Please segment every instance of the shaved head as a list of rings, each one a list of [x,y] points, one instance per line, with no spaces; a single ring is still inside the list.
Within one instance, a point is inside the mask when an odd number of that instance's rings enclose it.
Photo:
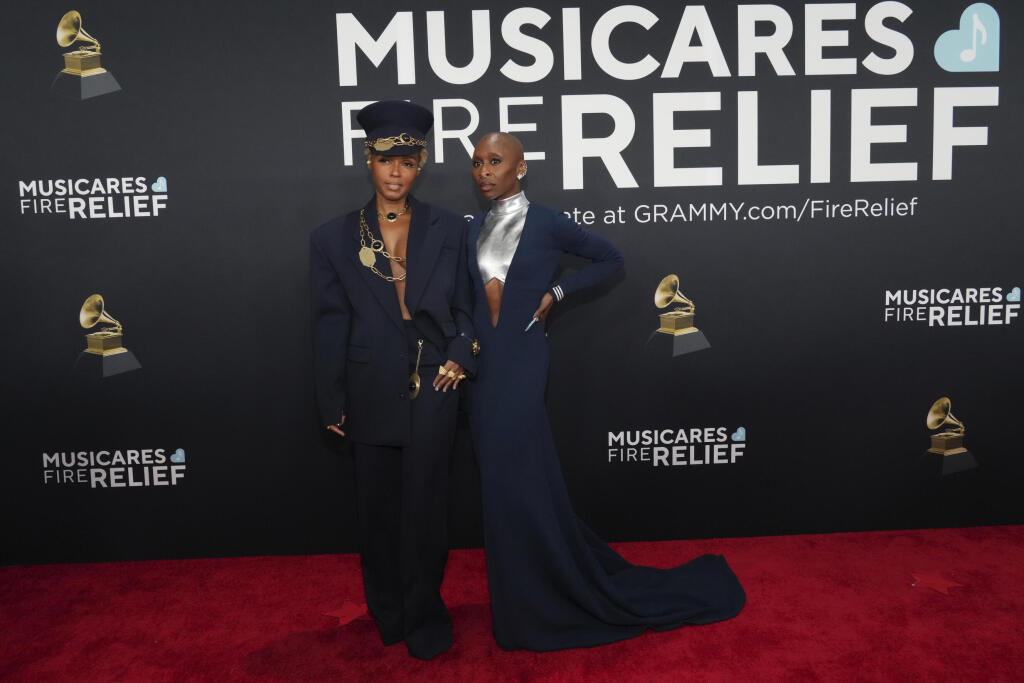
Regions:
[[[486,142],[499,145],[505,148],[506,155],[513,164],[524,159],[524,153],[522,145],[518,138],[508,133],[497,131],[485,134],[478,143],[478,146],[482,143]]]

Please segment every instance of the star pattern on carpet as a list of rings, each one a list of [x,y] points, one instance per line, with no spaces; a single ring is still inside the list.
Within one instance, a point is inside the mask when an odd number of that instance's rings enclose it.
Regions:
[[[367,605],[360,603],[356,603],[346,600],[341,607],[330,611],[324,612],[324,615],[338,618],[338,626],[343,626],[360,617],[367,613]]]
[[[911,573],[914,581],[910,586],[914,587],[929,588],[945,595],[950,595],[949,589],[953,587],[963,587],[963,584],[947,579],[939,571],[915,571]]]

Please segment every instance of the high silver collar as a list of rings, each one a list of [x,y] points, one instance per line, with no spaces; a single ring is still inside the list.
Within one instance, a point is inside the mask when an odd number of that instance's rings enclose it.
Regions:
[[[520,192],[504,200],[492,200],[489,212],[500,215],[504,215],[514,213],[525,209],[529,204],[524,192]]]

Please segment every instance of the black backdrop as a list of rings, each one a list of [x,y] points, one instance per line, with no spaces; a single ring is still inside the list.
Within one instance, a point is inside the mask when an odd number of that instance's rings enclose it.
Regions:
[[[524,29],[553,47],[554,69],[538,83],[516,83],[497,71],[506,60],[532,61],[502,41],[503,10],[490,10],[492,60],[484,76],[463,86],[439,80],[428,63],[425,14],[419,3],[306,2],[76,4],[122,91],[79,102],[62,99],[49,90],[63,60],[52,31],[69,6],[51,2],[20,3],[5,12],[3,203],[6,332],[3,337],[7,450],[1,466],[4,563],[351,551],[356,547],[350,461],[321,435],[311,395],[307,233],[315,226],[364,202],[372,192],[354,140],[355,165],[344,165],[341,103],[386,98],[464,98],[479,110],[478,135],[498,127],[498,97],[543,97],[543,105],[512,108],[512,121],[535,121],[539,129],[521,134],[527,150],[545,150],[546,159],[531,161],[526,190],[533,202],[597,211],[596,229],[623,248],[626,273],[558,306],[549,328],[553,354],[548,400],[566,479],[577,513],[610,541],[1021,522],[1024,508],[1017,491],[1024,471],[1016,441],[1022,372],[1019,318],[1009,324],[953,327],[885,320],[886,290],[1000,288],[1001,306],[1020,278],[1021,237],[1015,207],[1021,167],[1021,59],[1015,38],[1024,13],[1016,3],[993,2],[1002,22],[999,71],[951,73],[938,67],[932,49],[940,33],[955,28],[966,2],[912,2],[908,20],[885,22],[913,40],[914,61],[899,74],[804,75],[805,5],[782,1],[795,26],[786,54],[797,75],[780,76],[759,56],[756,76],[737,76],[737,4],[713,3],[707,8],[731,76],[714,78],[705,64],[687,63],[678,78],[616,79],[604,73],[591,55],[590,32],[612,3],[589,3],[582,10],[581,80],[563,79],[562,5],[538,3],[552,18],[547,27]],[[638,186],[619,189],[599,159],[584,161],[584,189],[563,189],[562,95],[611,94],[632,106],[637,131],[622,155]],[[73,219],[24,208],[23,182],[142,176],[147,195],[165,194],[166,207],[155,217]],[[96,487],[53,481],[44,464],[52,453],[182,449],[187,464],[175,486]],[[653,149],[671,143],[652,131],[652,93],[720,91],[721,110],[675,114],[675,128],[709,128],[712,147],[676,150],[675,166],[722,166],[720,187],[655,187]],[[747,435],[736,463],[668,466],[609,460],[610,433],[741,427]],[[699,220],[641,223],[631,216],[636,205],[734,202],[767,207],[888,198],[916,202],[913,216]],[[874,124],[906,124],[907,143],[874,145],[872,162],[918,162],[917,181],[850,182],[852,89],[916,88],[917,106],[875,109]],[[413,13],[416,83],[397,85],[394,50],[377,68],[359,51],[357,86],[339,86],[337,12],[350,12],[375,37],[400,10]],[[951,180],[932,180],[934,88],[998,87],[998,105],[957,108],[954,125],[987,127],[987,145],[957,147]],[[85,344],[76,316],[86,296],[99,292],[125,330],[124,342],[143,368],[100,380],[81,352]],[[658,324],[652,293],[666,274],[677,273],[711,348],[675,357],[650,334]],[[938,397],[949,396],[980,467],[948,477],[933,476],[921,459],[930,439],[923,416]],[[737,91],[759,93],[760,163],[800,165],[798,184],[740,185],[737,167]],[[456,546],[481,545],[477,475],[468,432],[462,428],[452,466],[452,534]],[[444,142],[444,164],[428,163],[416,194],[469,215],[480,210],[460,143]],[[621,61],[666,60],[683,5],[649,1],[658,22],[648,30],[626,23],[612,33],[611,50]],[[831,90],[831,182],[810,183],[811,90]],[[470,12],[487,5],[445,0],[448,60],[462,66],[472,57]],[[849,45],[824,49],[827,57],[892,56],[865,33],[864,18],[873,3],[856,2],[856,19],[825,24],[849,32]],[[607,136],[613,119],[596,113],[584,119],[585,136]],[[466,126],[468,113],[448,109],[446,127]],[[622,206],[625,220],[603,225],[602,211]],[[148,189],[163,176],[167,192]]]

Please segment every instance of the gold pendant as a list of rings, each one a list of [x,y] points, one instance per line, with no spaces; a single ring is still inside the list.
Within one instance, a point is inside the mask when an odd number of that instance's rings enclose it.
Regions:
[[[418,373],[424,340],[420,338],[417,342],[418,350],[415,371],[410,375],[409,382],[409,396],[410,400],[415,399],[419,394],[421,386],[421,379]]]
[[[363,245],[359,251],[359,258],[362,264],[366,267],[370,267],[375,264],[376,256],[372,249]]]

